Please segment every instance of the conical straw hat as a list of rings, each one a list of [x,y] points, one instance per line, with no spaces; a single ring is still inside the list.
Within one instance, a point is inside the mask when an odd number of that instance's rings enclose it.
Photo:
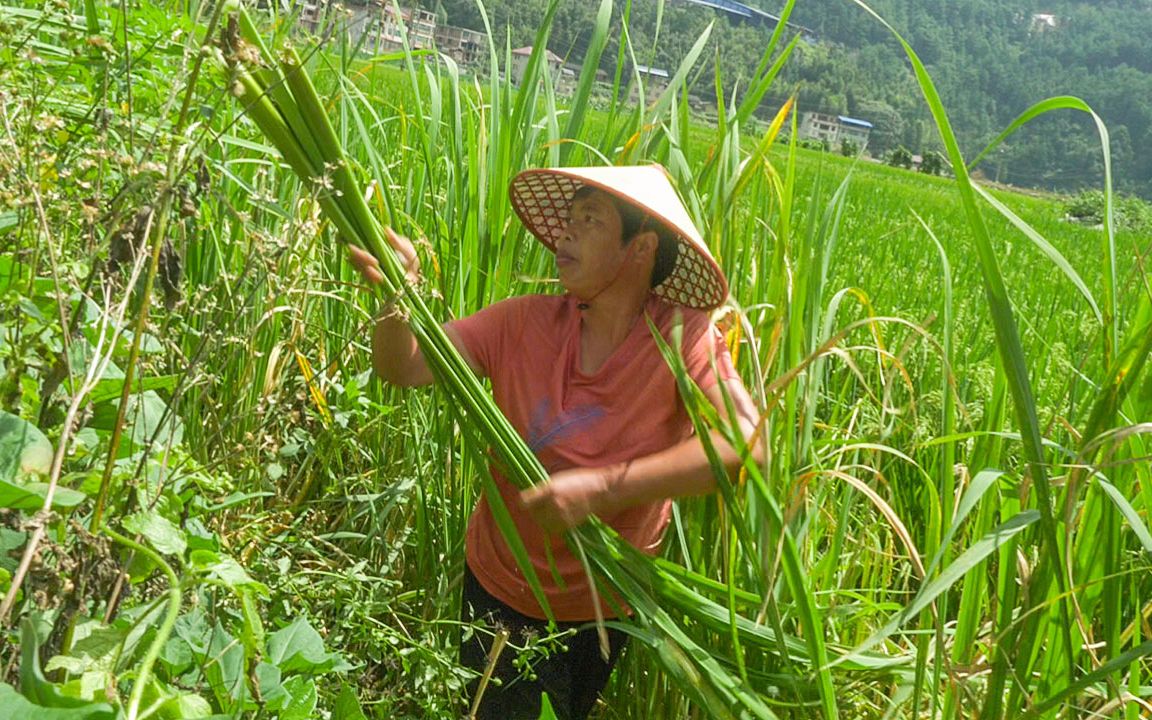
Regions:
[[[681,244],[673,270],[652,292],[672,303],[705,310],[714,309],[724,302],[728,293],[727,281],[694,225],[662,166],[644,166],[532,169],[521,172],[512,180],[509,190],[512,205],[527,229],[553,252],[559,237],[568,223],[571,200],[575,192],[585,186],[592,186],[632,204],[671,231]]]

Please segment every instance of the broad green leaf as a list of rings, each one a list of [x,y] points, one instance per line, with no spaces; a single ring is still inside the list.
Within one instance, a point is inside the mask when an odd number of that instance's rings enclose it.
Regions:
[[[153,335],[149,333],[142,333],[139,345],[139,352],[143,354],[153,354],[162,352],[164,349],[163,344]],[[127,347],[132,341],[134,334],[131,330],[124,330],[121,336],[121,340]]]
[[[105,625],[98,620],[89,620],[76,626],[73,636],[72,654],[83,653],[95,658],[102,657],[115,653],[123,642],[127,633],[124,627]]]
[[[355,691],[346,683],[342,683],[340,692],[338,695],[332,710],[332,720],[368,720],[360,704]]]
[[[113,673],[104,671],[88,671],[80,674],[78,678],[64,683],[61,687],[61,691],[66,695],[89,701],[105,701],[107,697],[107,688],[115,686],[115,677]]]
[[[25,544],[28,536],[26,532],[0,527],[0,570],[6,570],[10,573],[15,571],[18,565],[18,557],[13,557],[11,553]]]
[[[89,366],[96,360],[94,348],[91,342],[73,342],[68,347],[68,361],[71,372],[76,376],[84,377]],[[109,362],[101,375],[102,379],[110,378],[117,379],[124,379],[124,373],[115,362]]]
[[[175,636],[186,643],[190,650],[195,654],[202,655],[207,652],[207,647],[212,629],[205,614],[202,609],[196,607],[178,618],[175,624],[174,631]]]
[[[166,518],[154,511],[141,511],[124,519],[123,523],[125,530],[143,535],[159,553],[182,557],[186,548],[186,541],[183,531]]]
[[[50,472],[53,456],[53,449],[51,443],[37,427],[15,415],[0,410],[0,481],[11,481],[32,475],[46,475]]]
[[[285,682],[284,686],[291,698],[280,712],[280,720],[309,720],[315,713],[317,701],[317,693],[315,683],[312,679],[301,676],[294,676]]]
[[[267,644],[267,659],[285,673],[296,672],[323,672],[332,668],[342,659],[339,654],[327,652],[321,637],[303,617],[298,617],[288,626],[270,635]]]
[[[124,378],[105,378],[98,381],[96,386],[89,395],[89,400],[94,404],[114,399],[118,399],[122,394],[124,386]],[[152,376],[134,379],[131,389],[132,395],[151,390],[171,390],[176,384],[178,376],[169,374],[169,375]]]
[[[220,624],[216,622],[206,654],[202,659],[205,675],[221,707],[227,711],[231,711],[237,701],[247,693],[245,686],[244,651],[240,642],[235,638]]]
[[[163,647],[157,659],[166,670],[169,677],[176,677],[183,673],[191,667],[194,660],[193,652],[188,642],[181,637],[170,637]]]
[[[20,485],[0,480],[0,508],[8,508],[32,511],[40,510],[43,506],[48,493],[49,485],[45,483],[29,483],[25,485]],[[70,508],[75,507],[84,501],[87,497],[84,493],[58,486],[53,496],[52,508]]]
[[[74,675],[95,671],[111,672],[115,670],[115,663],[127,634],[127,629],[114,626],[104,626],[94,621],[89,621],[94,627],[88,628],[87,635],[75,641],[67,656],[59,655],[52,658],[45,666],[46,672],[61,668]]]
[[[211,717],[213,713],[211,704],[201,696],[193,694],[181,694],[164,703],[160,708],[160,717],[176,720],[194,720]]]
[[[267,662],[260,662],[255,669],[255,677],[260,697],[267,710],[274,712],[279,711],[291,698],[283,685],[281,668]]]
[[[56,670],[63,670],[71,675],[79,675],[87,671],[92,666],[92,659],[87,657],[79,657],[58,655],[53,657],[46,663],[44,668],[46,672],[52,672]]]
[[[0,716],[8,720],[115,720],[116,713],[110,704],[104,703],[84,703],[72,708],[46,707],[34,704],[9,685],[0,683]]]
[[[190,553],[191,563],[207,573],[209,579],[231,589],[238,589],[249,587],[266,593],[267,588],[262,584],[252,579],[240,564],[230,557],[220,555],[212,550],[195,550]]]
[[[169,412],[169,407],[155,391],[148,390],[129,397],[125,416],[130,432],[125,435],[134,447],[143,447],[154,440],[158,445],[173,446],[179,444],[183,437],[183,424],[174,414]],[[93,428],[112,431],[117,421],[119,404],[117,399],[98,404],[90,423]]]
[[[9,255],[0,257],[0,290],[7,290],[16,284],[28,282],[31,278],[31,273],[29,269],[26,265],[17,262],[13,256]],[[7,216],[10,217],[14,214],[0,214],[0,227],[3,227],[3,218]]]
[[[20,645],[21,658],[19,671],[20,679],[20,694],[0,683],[0,711],[7,711],[11,714],[0,713],[0,717],[9,718],[13,717],[35,719],[56,717],[63,718],[113,718],[114,714],[110,706],[104,703],[94,704],[68,695],[59,687],[47,681],[41,670],[38,657],[40,642],[36,626],[32,619],[26,616],[21,624]],[[87,711],[74,715],[53,715],[55,711],[48,708]]]
[[[0,214],[0,234],[6,233],[16,227],[19,222],[19,215],[15,212],[5,212]],[[0,287],[2,287],[6,284],[0,283]]]

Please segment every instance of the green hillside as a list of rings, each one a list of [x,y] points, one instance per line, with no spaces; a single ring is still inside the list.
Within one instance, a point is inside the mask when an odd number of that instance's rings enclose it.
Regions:
[[[516,218],[508,182],[527,167],[661,164],[731,288],[711,317],[754,406],[755,434],[715,411],[671,351],[664,357],[705,456],[719,437],[735,446],[732,468],[695,469],[717,492],[678,499],[655,557],[622,541],[608,518],[589,518],[567,531],[592,579],[619,611],[603,625],[630,636],[623,658],[591,716],[595,720],[934,720],[1096,717],[1139,720],[1152,705],[1152,287],[1147,208],[1116,204],[1110,195],[1081,199],[1088,222],[1069,222],[1066,200],[971,181],[961,165],[944,178],[806,148],[781,133],[793,118],[787,97],[820,108],[847,91],[796,83],[819,62],[844,69],[848,43],[796,44],[785,75],[771,76],[789,41],[765,46],[760,28],[716,26],[710,43],[693,46],[709,19],[682,3],[664,3],[659,44],[653,2],[633,6],[632,52],[620,44],[621,5],[603,0],[603,23],[589,26],[589,6],[558,1],[551,22],[534,0],[487,5],[515,42],[571,50],[601,47],[566,96],[540,62],[515,86],[498,63],[464,69],[429,52],[358,53],[340,33],[308,35],[278,6],[208,3],[0,0],[0,416],[0,718],[19,720],[456,720],[469,714],[485,672],[461,663],[462,642],[491,637],[526,678],[543,658],[564,652],[571,629],[514,635],[462,614],[466,531],[478,498],[494,491],[490,462],[520,487],[554,482],[439,327],[520,294],[561,292],[557,258]],[[627,102],[595,82],[597,68],[623,69],[633,56],[664,64],[730,99],[711,117],[676,86],[643,105]],[[374,334],[384,322],[414,330],[435,384],[404,388],[374,372]],[[902,142],[938,132],[903,73],[904,93],[881,99],[907,115]],[[814,0],[799,21],[828,38],[852,32]],[[352,268],[347,242],[367,247],[385,269],[384,287]],[[409,280],[382,226],[412,238],[421,272]],[[906,66],[875,42],[876,73]],[[884,35],[854,10],[860,39]],[[514,548],[518,529],[504,522],[500,533]],[[604,472],[600,456],[577,471]]]
[[[1152,54],[1145,43],[1152,34],[1152,4],[1147,0],[1103,0],[1099,2],[960,0],[877,0],[869,5],[909,39],[934,77],[967,154],[972,157],[1030,105],[1053,95],[1074,95],[1090,103],[1109,128],[1119,189],[1152,199],[1152,156],[1141,150],[1152,145]],[[817,41],[800,45],[769,99],[768,113],[789,93],[798,92],[799,108],[846,114],[871,121],[877,126],[870,148],[878,156],[901,144],[918,153],[939,145],[904,56],[889,34],[852,1],[797,3],[790,20],[812,31]],[[726,94],[743,92],[772,28],[748,24],[683,0],[634,2],[632,42],[639,60],[662,68],[675,67],[709,21],[718,23],[707,54],[720,58],[724,73],[720,83]],[[1087,116],[1069,112],[1037,122],[1013,138],[981,168],[987,176],[1022,186],[1071,191],[1101,184],[1102,155],[1093,124]],[[549,47],[564,56],[582,58],[594,17],[595,2],[563,2]],[[496,31],[509,30],[513,47],[531,43],[545,0],[495,0],[484,4]],[[468,0],[421,0],[425,6],[437,10],[444,22],[484,29],[476,4]],[[715,97],[713,72],[705,69],[692,89],[697,95]],[[747,4],[778,14],[783,3],[749,0]],[[663,25],[658,40],[653,33],[658,7],[663,9]]]

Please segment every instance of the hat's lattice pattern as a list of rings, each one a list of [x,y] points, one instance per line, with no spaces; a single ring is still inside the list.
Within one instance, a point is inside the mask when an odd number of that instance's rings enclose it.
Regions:
[[[551,249],[555,249],[556,241],[567,225],[572,195],[584,184],[573,178],[561,175],[540,173],[527,173],[516,177],[511,189],[511,198],[514,208],[529,231]],[[724,302],[725,292],[710,261],[704,258],[691,241],[676,231],[681,247],[672,273],[652,292],[672,303],[700,309],[713,309]]]
[[[681,239],[681,249],[672,273],[652,291],[657,295],[673,303],[695,308],[710,309],[721,305],[725,300],[723,288],[717,281],[710,263],[704,260],[697,251]]]
[[[556,241],[567,225],[569,218],[569,210],[572,196],[582,184],[566,176],[533,174],[519,177],[513,185],[512,199],[514,207],[529,230],[551,249],[555,249]]]

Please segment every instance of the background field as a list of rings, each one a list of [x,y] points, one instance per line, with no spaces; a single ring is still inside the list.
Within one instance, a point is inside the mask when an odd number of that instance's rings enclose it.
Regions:
[[[657,576],[688,588],[668,610],[712,664],[681,655],[642,618],[600,717],[999,717],[1075,715],[1135,718],[1149,711],[1152,596],[1149,536],[1152,306],[1146,233],[1066,222],[1061,199],[990,191],[1044,241],[1023,232],[985,201],[967,203],[967,177],[935,178],[772,141],[793,119],[780,107],[780,128],[751,120],[755,98],[732,103],[714,126],[693,117],[677,87],[647,109],[619,103],[593,113],[565,113],[542,75],[521,90],[425,56],[363,65],[336,42],[321,52],[299,43],[359,187],[372,186],[371,211],[418,241],[427,280],[420,292],[444,320],[516,293],[552,291],[550,258],[511,215],[506,183],[525,166],[658,161],[668,168],[731,280],[734,310],[719,317],[747,384],[762,404],[770,457],[723,495],[680,502]],[[467,674],[453,662],[462,628],[457,623],[463,532],[481,476],[468,413],[440,391],[387,388],[369,375],[369,326],[376,304],[349,269],[317,199],[340,190],[331,171],[303,184],[252,123],[234,84],[254,52],[212,8],[146,3],[119,8],[63,4],[0,7],[8,42],[0,52],[0,244],[0,366],[2,503],[3,678],[24,694],[0,686],[0,709],[90,701],[75,717],[211,716],[459,717]],[[788,53],[785,41],[767,49],[759,77],[770,88],[774,61]],[[262,37],[277,46],[287,25],[260,22]],[[618,9],[606,2],[602,33],[618,32]],[[1015,322],[1007,322],[996,281],[1005,287]],[[198,52],[210,23],[214,50]]]

